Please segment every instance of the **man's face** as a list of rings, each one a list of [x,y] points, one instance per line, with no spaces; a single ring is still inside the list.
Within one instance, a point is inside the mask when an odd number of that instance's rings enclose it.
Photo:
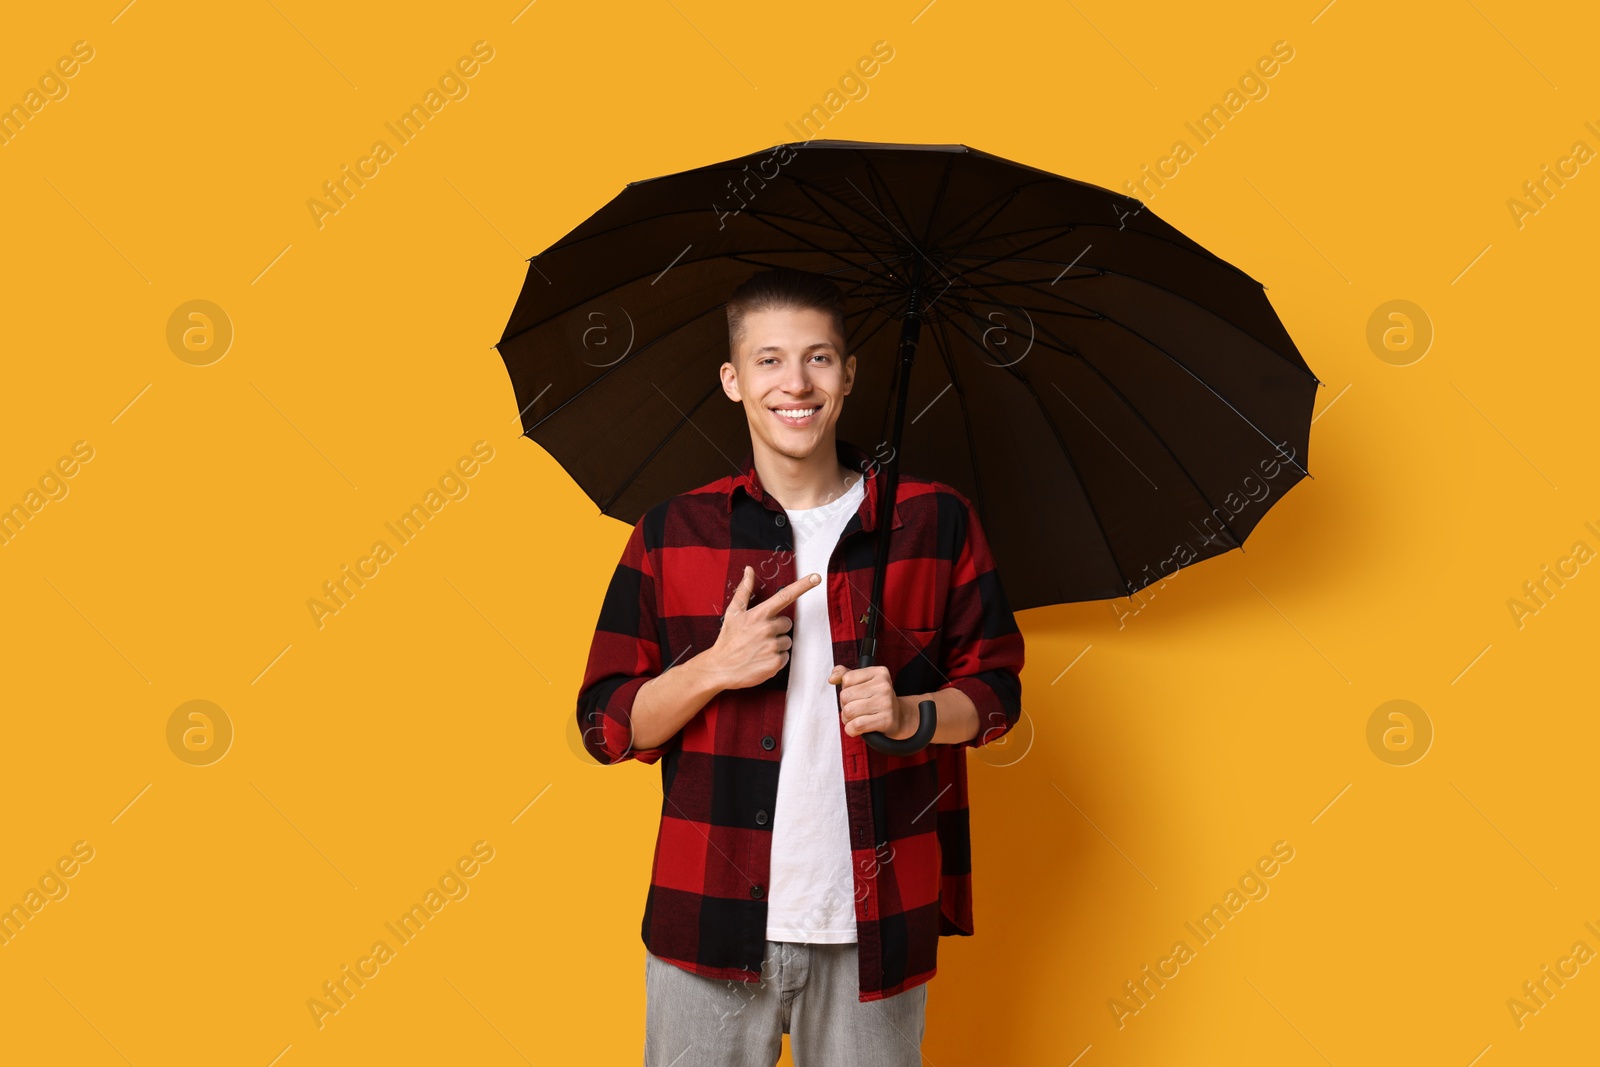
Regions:
[[[836,332],[831,315],[817,309],[782,309],[748,314],[744,320],[744,335],[735,359],[721,366],[722,383],[728,396],[744,406],[753,439],[760,439],[776,452],[803,460],[831,435],[853,383],[856,359],[843,353],[844,339]],[[799,419],[779,412],[800,413]]]

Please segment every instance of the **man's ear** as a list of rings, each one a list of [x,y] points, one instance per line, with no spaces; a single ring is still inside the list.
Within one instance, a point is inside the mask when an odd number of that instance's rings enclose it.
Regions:
[[[742,398],[738,387],[736,370],[732,362],[724,362],[719,369],[720,378],[725,393],[732,401],[742,403]]]
[[[857,362],[855,354],[851,354],[846,358],[844,367],[843,393],[848,394],[853,386]]]

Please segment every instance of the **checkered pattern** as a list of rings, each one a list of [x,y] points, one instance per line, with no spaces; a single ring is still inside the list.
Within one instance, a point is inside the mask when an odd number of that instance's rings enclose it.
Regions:
[[[631,748],[630,708],[639,689],[663,670],[710,648],[746,564],[756,570],[752,606],[797,579],[791,532],[780,504],[763,492],[749,451],[740,471],[656,505],[634,526],[603,602],[576,706],[586,749],[601,763],[662,762],[663,805],[641,933],[649,951],[693,973],[715,978],[758,981],[764,954],[772,822],[808,813],[775,811],[789,666],[755,687],[722,691],[659,748]],[[860,1001],[878,1000],[933,978],[939,936],[973,933],[966,748],[994,741],[1019,719],[1024,643],[1008,604],[974,507],[950,485],[901,473],[897,491],[876,662],[889,668],[899,695],[922,694],[954,686],[970,697],[979,714],[979,734],[959,744],[933,744],[908,757],[886,756],[839,727],[856,894]],[[843,466],[867,473],[864,499],[842,532],[825,576],[835,662],[855,669],[871,585],[881,471],[862,449],[842,440],[835,443]]]

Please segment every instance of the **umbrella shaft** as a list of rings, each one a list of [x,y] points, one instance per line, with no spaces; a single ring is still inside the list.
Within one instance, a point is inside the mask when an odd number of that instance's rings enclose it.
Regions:
[[[879,467],[883,480],[878,499],[876,559],[866,625],[858,668],[870,667],[876,659],[877,631],[888,562],[893,513],[898,481],[900,442],[909,389],[910,375],[920,334],[921,316],[919,284],[913,281],[899,344],[898,384],[889,443],[889,459]]]

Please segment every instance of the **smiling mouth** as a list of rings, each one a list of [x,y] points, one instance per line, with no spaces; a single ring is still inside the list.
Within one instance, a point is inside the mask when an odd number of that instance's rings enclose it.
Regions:
[[[821,410],[822,405],[810,405],[812,406],[776,408],[771,409],[779,420],[792,426],[801,426],[808,425]]]

